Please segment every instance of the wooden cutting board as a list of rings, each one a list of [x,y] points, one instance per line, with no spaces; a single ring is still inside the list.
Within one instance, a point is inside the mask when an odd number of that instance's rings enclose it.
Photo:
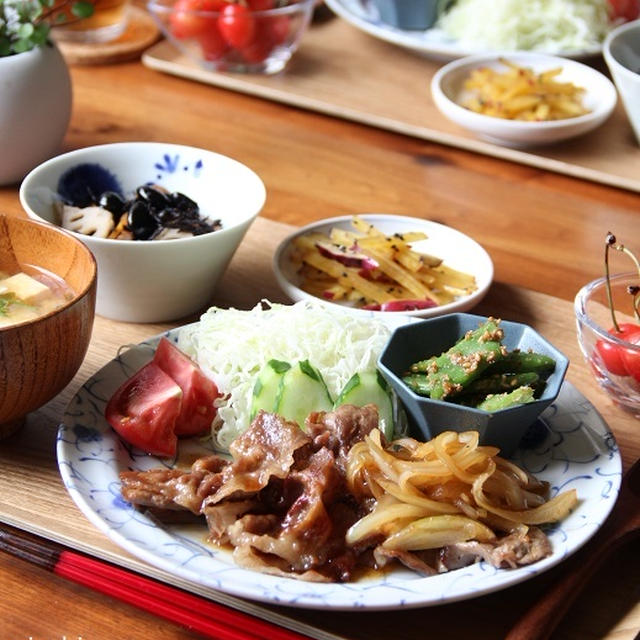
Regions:
[[[329,617],[321,612],[290,609],[250,602],[186,582],[140,561],[113,544],[84,517],[66,492],[58,473],[55,452],[57,426],[67,404],[82,383],[114,357],[121,345],[139,342],[175,325],[126,324],[97,317],[89,350],[80,371],[67,389],[45,407],[29,416],[23,430],[0,444],[0,520],[88,553],[299,631],[319,640],[387,640],[391,638],[423,639],[425,609],[399,612],[361,613],[333,612]],[[477,312],[532,324],[571,359],[568,378],[599,410],[614,432],[620,446],[625,470],[640,454],[640,440],[637,436],[638,421],[614,406],[595,384],[579,353],[571,303],[541,294],[495,283]],[[278,302],[288,302],[277,286],[271,267],[271,258],[278,242],[293,230],[287,225],[258,217],[249,231],[220,284],[212,303],[224,307],[251,308],[263,297]],[[523,598],[530,598],[531,585],[514,587],[498,594],[429,609],[429,629],[439,637],[461,638],[467,620],[474,618],[474,639],[494,640],[504,634],[505,626],[524,606]],[[640,627],[640,606],[631,612],[630,629]],[[495,615],[496,606],[511,614]],[[196,319],[186,318],[179,325]]]
[[[621,103],[607,122],[599,128],[578,138],[559,144],[527,149],[512,149],[482,140],[447,120],[435,107],[430,92],[430,80],[442,63],[409,50],[379,40],[358,30],[340,18],[312,26],[302,39],[301,45],[284,72],[273,76],[220,73],[205,70],[183,55],[168,42],[163,41],[146,51],[142,58],[142,63],[153,69],[231,90],[249,94],[439,143],[544,169],[640,192],[640,149]],[[604,72],[605,64],[600,58],[589,62]]]

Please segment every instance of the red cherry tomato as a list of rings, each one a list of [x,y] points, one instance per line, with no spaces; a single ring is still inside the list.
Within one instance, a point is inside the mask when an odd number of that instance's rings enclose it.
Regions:
[[[107,404],[105,416],[110,425],[124,440],[150,454],[161,456],[174,456],[177,448],[177,437],[174,430],[176,421],[181,409],[182,391],[172,378],[162,371],[158,365],[152,362],[141,369],[118,388]]]
[[[264,61],[276,46],[283,43],[288,36],[290,27],[290,20],[288,16],[264,16],[256,19],[256,27],[254,36],[251,42],[240,50],[245,61],[251,64],[256,64]]]
[[[596,341],[596,348],[607,370],[614,375],[625,376],[630,373],[623,359],[624,348],[603,340]],[[623,323],[619,325],[620,331],[616,331],[613,327],[607,332],[615,337],[629,342],[633,336],[640,333],[640,325],[628,323]],[[640,373],[640,365],[638,370]]]
[[[196,435],[205,432],[210,428],[217,411],[213,403],[219,395],[217,387],[200,369],[198,365],[166,338],[162,338],[158,345],[153,361],[158,366],[175,381],[182,391],[182,405],[180,413],[176,421],[175,430],[176,435]]]
[[[625,339],[630,343],[637,346],[638,349],[625,348],[622,352],[622,360],[628,374],[633,377],[636,381],[640,382],[640,330]]]
[[[269,39],[265,38],[259,33],[250,43],[241,49],[242,58],[249,64],[257,64],[264,61],[269,55],[273,48],[273,46]]]
[[[640,0],[609,0],[609,4],[610,6],[612,19],[616,19],[621,18],[627,21],[634,20],[640,16]]]
[[[218,19],[218,27],[221,34],[228,44],[237,49],[241,49],[246,46],[252,41],[256,29],[255,20],[251,12],[246,6],[239,4],[227,4],[223,9]]]
[[[228,45],[218,30],[217,23],[214,22],[203,32],[197,38],[201,48],[204,59],[210,61],[218,60],[228,49]]]
[[[248,0],[247,3],[249,8],[253,11],[261,11],[268,10],[274,8],[274,0]]]
[[[273,46],[281,44],[286,41],[290,31],[290,20],[289,16],[264,16],[263,21]]]
[[[170,30],[173,36],[179,39],[183,39],[194,38],[205,32],[210,28],[212,24],[215,26],[216,17],[203,15],[197,13],[207,11],[214,12],[219,11],[227,4],[222,0],[177,0],[169,17]]]

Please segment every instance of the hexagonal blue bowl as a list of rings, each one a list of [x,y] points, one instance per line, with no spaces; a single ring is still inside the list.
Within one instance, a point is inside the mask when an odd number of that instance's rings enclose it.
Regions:
[[[503,343],[509,351],[516,349],[524,351],[530,350],[552,357],[556,363],[555,371],[548,377],[544,391],[539,398],[529,403],[494,412],[490,412],[445,401],[437,400],[416,394],[401,380],[402,376],[415,361],[445,352],[459,340],[467,331],[475,329],[488,318],[464,313],[455,313],[404,325],[394,331],[379,359],[378,366],[382,374],[398,395],[406,409],[413,428],[422,438],[430,439],[447,430],[459,432],[474,430],[479,431],[481,444],[491,445],[499,447],[503,456],[508,457],[514,453],[528,429],[557,397],[569,364],[569,359],[531,327],[521,323],[503,320],[500,325],[505,333]]]

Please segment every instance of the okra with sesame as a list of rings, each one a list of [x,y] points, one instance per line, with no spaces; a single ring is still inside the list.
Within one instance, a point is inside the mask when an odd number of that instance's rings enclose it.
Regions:
[[[504,357],[506,351],[502,344],[503,332],[499,325],[499,320],[490,318],[475,330],[467,332],[464,337],[446,352],[432,359],[427,368],[423,387],[431,398],[442,400],[458,393],[474,380],[479,377],[488,366]]]
[[[464,395],[485,395],[503,393],[511,391],[520,387],[527,386],[531,387],[535,391],[541,381],[540,376],[535,372],[511,373],[503,373],[488,375],[484,375],[470,383],[463,391]]]
[[[505,357],[493,364],[491,368],[491,373],[515,373],[534,372],[544,377],[554,371],[556,364],[554,359],[549,356],[531,351],[522,351],[517,349],[507,353]]]
[[[414,363],[410,366],[410,373],[426,373],[429,371],[429,367],[436,361],[436,355],[431,357]]]
[[[406,375],[402,378],[404,383],[417,394],[426,396],[430,396],[430,388],[427,377],[424,373],[412,373]]]
[[[506,393],[488,395],[476,408],[491,412],[502,410],[515,406],[533,402],[534,398],[534,389],[528,386],[523,386]]]

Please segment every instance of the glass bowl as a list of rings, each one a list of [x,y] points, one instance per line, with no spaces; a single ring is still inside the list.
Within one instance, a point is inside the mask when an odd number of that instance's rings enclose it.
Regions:
[[[165,36],[179,50],[206,70],[233,72],[270,74],[282,71],[297,49],[301,38],[308,26],[314,9],[315,0],[252,0],[247,3],[234,3],[221,0],[150,0],[146,6]]]
[[[614,402],[640,418],[640,345],[618,338],[610,334],[608,329],[612,327],[612,319],[607,298],[605,277],[587,283],[577,294],[574,305],[577,325],[578,341],[584,356],[600,386],[609,394]],[[639,285],[638,273],[623,273],[611,277],[611,291],[618,324],[625,323],[640,324],[629,314],[622,314],[623,310],[632,310],[631,297],[627,291],[628,285]]]

